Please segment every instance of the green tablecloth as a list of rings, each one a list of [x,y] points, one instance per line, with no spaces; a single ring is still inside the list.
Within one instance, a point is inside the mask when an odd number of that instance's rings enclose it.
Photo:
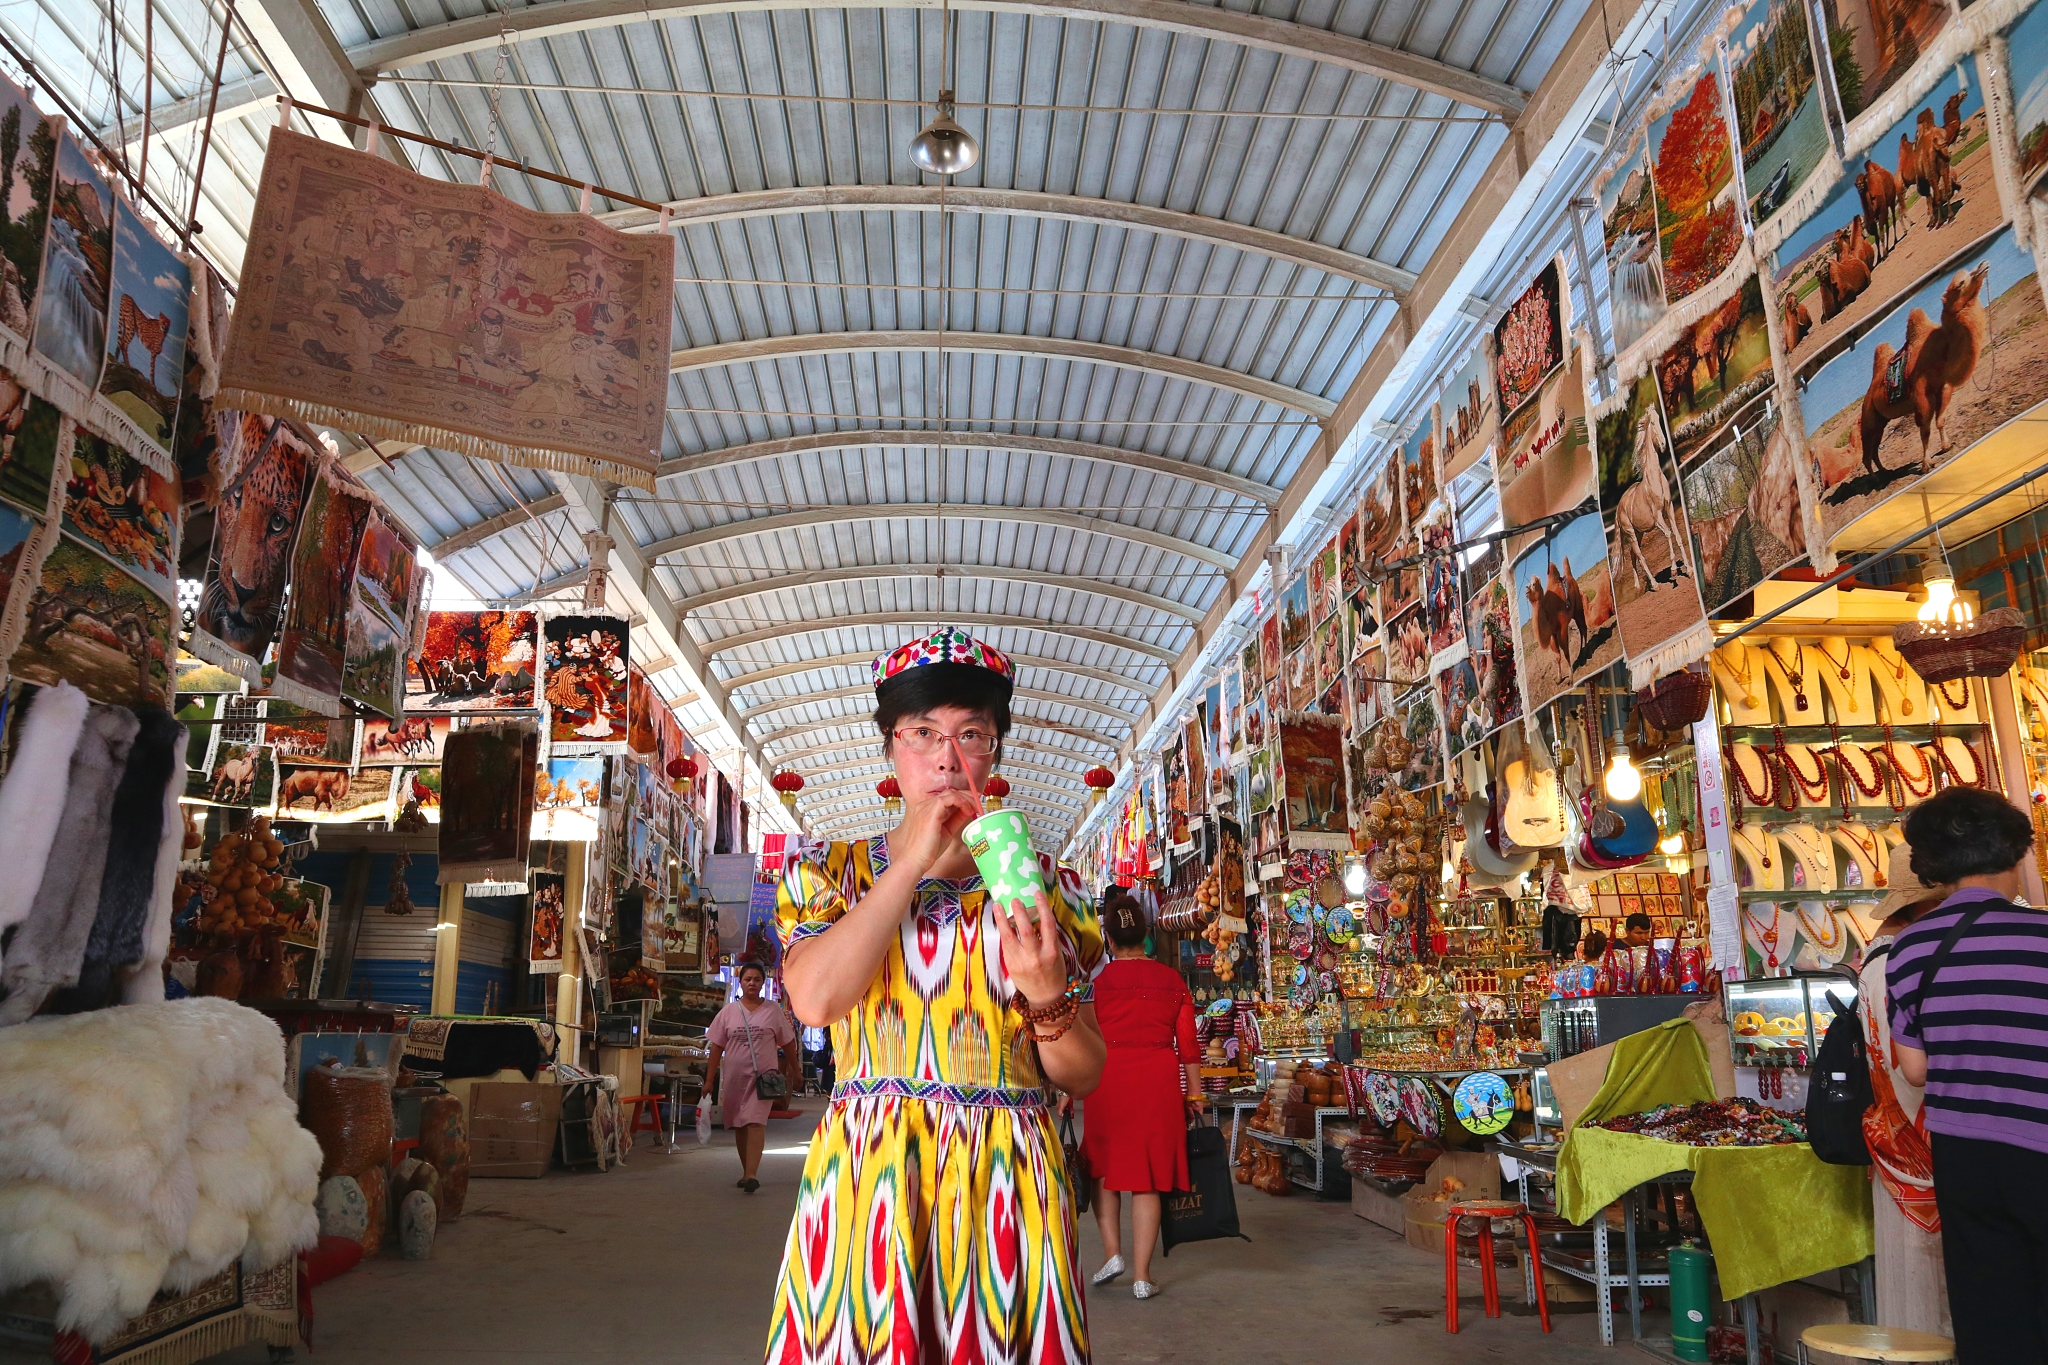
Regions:
[[[1704,1046],[1688,1020],[1673,1020],[1617,1043],[1604,1083],[1566,1138],[1558,1158],[1556,1189],[1560,1213],[1574,1223],[1586,1223],[1629,1189],[1659,1175],[1687,1169],[1694,1173],[1693,1196],[1712,1247],[1723,1294],[1732,1300],[1752,1291],[1862,1259],[1872,1253],[1874,1242],[1867,1168],[1821,1163],[1806,1144],[1740,1148],[1703,1148],[1584,1126],[1590,1120],[1715,1098]]]

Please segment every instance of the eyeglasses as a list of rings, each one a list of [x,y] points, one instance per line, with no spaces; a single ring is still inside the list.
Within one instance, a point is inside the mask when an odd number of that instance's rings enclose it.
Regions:
[[[996,735],[977,729],[969,728],[955,734],[949,734],[929,726],[899,728],[891,736],[915,754],[928,755],[936,753],[949,742],[957,743],[961,752],[968,757],[987,757],[995,754],[999,741]]]

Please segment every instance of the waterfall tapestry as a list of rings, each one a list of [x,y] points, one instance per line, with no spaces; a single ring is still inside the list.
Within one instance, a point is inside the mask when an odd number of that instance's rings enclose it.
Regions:
[[[624,751],[627,727],[627,680],[629,669],[629,623],[618,617],[577,615],[551,618],[544,623],[546,683],[545,692],[549,706],[551,747],[572,746],[571,753]]]
[[[322,458],[284,422],[260,418],[268,426],[262,441],[223,490],[216,512],[212,546],[189,651],[245,678],[253,679],[279,628],[301,514]]]
[[[1830,542],[1864,512],[1901,493],[1994,430],[2048,398],[2048,322],[2034,260],[2009,227],[1898,304],[1844,351],[1816,372],[1800,396],[1823,533]]]
[[[1349,820],[1343,764],[1342,718],[1318,714],[1294,714],[1284,718],[1279,726],[1290,846],[1296,848],[1350,849]]]
[[[1498,409],[1492,386],[1492,373],[1483,345],[1477,346],[1447,382],[1439,402],[1439,424],[1443,434],[1440,439],[1439,458],[1445,482],[1452,480],[1479,461],[1498,429]]]
[[[427,616],[421,644],[408,669],[405,705],[407,710],[455,711],[528,710],[535,708],[539,650],[538,617],[531,611],[433,611]]]
[[[37,358],[77,387],[69,402],[59,402],[73,417],[81,414],[97,386],[105,356],[106,324],[112,257],[113,193],[104,178],[85,156],[77,140],[66,130],[57,145],[32,347]]]
[[[330,461],[315,480],[307,500],[292,561],[290,593],[269,692],[296,705],[331,715],[340,713],[340,699],[355,575],[361,544],[375,511],[370,499],[348,483]]]
[[[1624,382],[1617,399],[1595,422],[1600,502],[1614,587],[1619,635],[1638,687],[1707,653],[1710,640],[1691,552],[1691,537],[1654,378],[1646,371]]]
[[[561,873],[532,870],[527,875],[530,891],[530,910],[527,959],[529,972],[537,975],[563,972],[563,942],[565,878]]]
[[[438,884],[525,881],[526,876],[540,736],[532,722],[474,724],[450,736],[442,767],[442,815],[438,830]]]
[[[224,405],[329,423],[376,438],[417,441],[483,458],[604,478],[651,490],[658,463],[668,387],[674,239],[669,233],[624,234],[583,215],[534,213],[482,188],[430,179],[383,160],[280,128],[271,131],[221,383]]]
[[[413,549],[382,511],[373,513],[362,535],[354,577],[343,666],[342,695],[383,716],[396,717],[402,714],[406,680],[405,658],[412,631],[417,572]]]
[[[1624,356],[1657,328],[1667,309],[1662,269],[1657,208],[1646,141],[1639,132],[1630,138],[1623,155],[1596,175],[1594,183],[1600,214],[1612,299],[1611,313],[1615,353]]]
[[[169,453],[183,386],[191,288],[190,271],[178,254],[158,240],[125,199],[115,205],[110,306],[106,329],[106,360],[98,389],[115,415],[109,418],[124,448],[148,447],[154,465],[167,477],[176,471]]]
[[[1789,368],[1803,381],[1846,340],[1903,297],[1953,270],[1951,264],[2001,228],[2004,218],[1996,186],[1989,127],[1974,62],[1967,58],[1950,72],[1876,140],[1855,171],[1778,249],[1775,281]]]

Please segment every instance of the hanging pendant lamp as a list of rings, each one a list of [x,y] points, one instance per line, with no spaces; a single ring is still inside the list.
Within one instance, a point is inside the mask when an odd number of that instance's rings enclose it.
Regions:
[[[978,163],[980,148],[977,140],[954,120],[954,92],[949,89],[939,92],[937,114],[913,139],[909,147],[910,158],[921,170],[939,175],[956,175],[969,171]]]

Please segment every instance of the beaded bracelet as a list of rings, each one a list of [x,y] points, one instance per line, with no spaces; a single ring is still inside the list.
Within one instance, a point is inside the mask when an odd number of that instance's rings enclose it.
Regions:
[[[1021,994],[1012,996],[1012,1002],[1027,1022],[1042,1022],[1052,1019],[1069,1005],[1078,1003],[1078,997],[1084,984],[1079,977],[1070,977],[1067,988],[1048,1005],[1034,1008],[1026,1005]]]
[[[1078,1003],[1063,995],[1049,1014],[1027,1015],[1027,1030],[1034,1041],[1041,1044],[1056,1042],[1070,1029],[1078,1013]],[[1058,1025],[1054,1031],[1048,1034],[1038,1032],[1038,1027],[1041,1023]]]

